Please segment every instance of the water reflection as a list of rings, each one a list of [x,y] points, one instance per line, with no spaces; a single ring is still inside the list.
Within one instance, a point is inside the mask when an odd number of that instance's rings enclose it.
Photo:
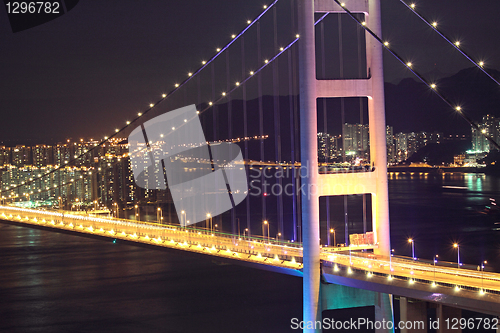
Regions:
[[[437,253],[446,260],[456,260],[454,252],[450,246],[454,241],[459,240],[464,251],[464,261],[473,263],[478,262],[483,258],[488,258],[497,271],[500,270],[500,240],[497,221],[500,214],[493,214],[485,211],[492,198],[500,200],[500,181],[498,177],[482,174],[443,173],[413,174],[401,172],[389,176],[389,183],[391,230],[391,242],[397,253],[409,254],[409,248],[406,240],[410,235],[416,239],[415,245],[419,248],[419,257],[430,259]]]

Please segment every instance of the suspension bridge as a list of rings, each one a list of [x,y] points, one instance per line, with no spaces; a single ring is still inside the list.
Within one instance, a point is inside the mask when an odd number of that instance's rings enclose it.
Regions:
[[[182,250],[233,260],[256,267],[304,277],[304,322],[317,322],[322,308],[320,297],[336,297],[325,287],[320,288],[320,281],[375,292],[377,317],[392,319],[390,295],[398,295],[499,316],[500,274],[438,263],[417,261],[413,258],[393,257],[390,248],[385,109],[384,104],[382,53],[384,48],[453,110],[479,131],[477,124],[464,113],[461,106],[450,102],[435,83],[425,79],[411,62],[405,61],[382,37],[379,1],[302,1],[280,2],[276,0],[265,7],[255,19],[247,21],[239,33],[231,34],[229,42],[173,86],[171,90],[100,141],[68,151],[59,166],[31,171],[19,183],[2,184],[0,219],[12,222]],[[240,144],[246,173],[262,184],[269,178],[272,186],[290,189],[290,194],[270,197],[265,190],[258,196],[247,195],[242,204],[219,216],[212,216],[208,211],[205,226],[181,224],[185,211],[163,217],[164,206],[174,210],[171,197],[156,190],[138,188],[134,183],[130,165],[130,153],[117,147],[128,147],[128,143],[118,139],[154,117],[188,104],[195,104],[208,143],[228,142]],[[353,108],[348,108],[349,99],[354,99],[360,123],[369,125],[369,149],[362,154],[363,168],[343,172],[320,170],[335,163],[318,162],[317,132],[332,132],[335,123],[345,124]],[[373,221],[363,226],[363,233],[374,232],[374,241],[362,244],[350,244],[347,217],[343,244],[331,243],[331,214],[329,202],[331,196],[342,196],[347,212],[348,196],[363,195],[363,219]],[[420,14],[414,4],[401,2],[497,84],[496,80],[485,70],[483,62],[475,60]],[[156,223],[140,221],[140,204],[155,207],[161,216]],[[96,206],[83,212],[63,209],[78,202]],[[335,35],[330,32],[335,31],[338,42],[334,51],[326,46],[325,40]],[[50,200],[36,208],[21,208],[23,202]],[[321,222],[320,197],[326,197],[326,221]],[[286,28],[278,23],[279,9],[289,16]],[[103,211],[113,212],[114,217],[99,216],[97,206],[104,205]],[[344,148],[337,157],[343,163],[349,160]],[[135,214],[126,217],[125,211],[135,209]],[[493,138],[483,133],[490,142],[498,147]],[[310,171],[305,177],[301,172],[306,166]],[[271,220],[276,238],[270,235]],[[328,100],[338,100],[339,104],[333,106]],[[342,126],[343,148],[346,135]],[[335,64],[329,60],[335,52]],[[291,175],[281,176],[288,169]]]

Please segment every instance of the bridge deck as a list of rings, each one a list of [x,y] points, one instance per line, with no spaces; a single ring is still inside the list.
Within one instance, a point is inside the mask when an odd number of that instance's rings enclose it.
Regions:
[[[0,206],[0,219],[16,222],[84,233],[178,249],[279,268],[288,274],[301,275],[302,262],[302,249],[301,244],[250,237],[239,238],[235,235],[213,232],[209,230],[193,228],[184,228],[177,226],[74,214],[67,212],[27,209],[8,206]],[[334,275],[349,277],[364,275],[363,279],[376,278],[378,284],[394,285],[394,280],[406,282],[406,288],[413,289],[415,283],[426,284],[442,293],[472,299],[481,298],[500,303],[500,274],[459,268],[445,267],[403,258],[388,258],[375,255],[369,252],[355,251],[355,248],[338,248],[324,247],[320,255],[325,267],[329,267],[327,281],[335,281]]]

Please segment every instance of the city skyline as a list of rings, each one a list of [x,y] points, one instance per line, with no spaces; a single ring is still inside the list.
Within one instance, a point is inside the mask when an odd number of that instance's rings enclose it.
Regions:
[[[174,83],[181,81],[214,53],[216,48],[228,42],[233,34],[245,27],[247,19],[253,19],[262,9],[262,4],[237,1],[221,8],[197,2],[193,5],[179,3],[174,6],[156,3],[138,5],[132,2],[108,3],[80,3],[66,15],[41,26],[15,34],[10,31],[7,20],[1,20],[0,41],[6,48],[2,55],[3,86],[0,90],[1,111],[5,114],[0,140],[47,140],[60,141],[68,137],[82,137],[87,131],[91,137],[102,138],[139,112],[143,112],[147,105],[174,88]],[[471,65],[431,32],[422,32],[426,27],[401,4],[383,4],[383,35],[423,73],[427,73],[430,80],[453,74]],[[447,3],[418,1],[419,10],[436,19],[447,34],[461,40],[461,44],[470,54],[484,58],[487,68],[499,69],[500,50],[497,43],[492,43],[489,38],[499,29],[493,23],[496,3],[485,4],[477,3],[471,8],[467,1],[454,1],[453,14],[441,17],[436,13],[449,12]],[[393,82],[412,75],[389,55],[385,54],[386,81]],[[207,28],[200,30],[193,25],[185,25],[182,16],[191,12],[189,19]],[[279,32],[279,42],[287,40],[285,33]],[[148,17],[149,24],[143,24],[140,17]],[[37,58],[30,55],[35,47],[37,51]],[[24,123],[16,125],[21,114]],[[219,40],[212,40],[209,36],[220,36]],[[432,51],[421,45],[428,45],[437,51]],[[39,127],[43,122],[55,125]],[[472,11],[481,15],[466,16]],[[1,7],[0,15],[5,15],[5,8]],[[476,23],[463,25],[472,20]]]
[[[6,79],[0,83],[0,218],[0,279],[4,284],[0,313],[5,315],[0,329],[50,328],[103,330],[196,331],[193,327],[220,332],[284,331],[296,321],[305,332],[317,332],[322,318],[346,316],[346,322],[366,318],[395,325],[382,331],[391,333],[397,322],[421,321],[424,326],[456,318],[499,319],[500,289],[499,233],[500,227],[498,153],[481,135],[500,141],[500,45],[496,42],[498,4],[473,6],[464,0],[449,4],[427,0],[417,2],[370,0],[296,0],[259,3],[237,0],[223,6],[196,0],[181,3],[120,1],[91,3],[75,0],[63,1],[77,6],[50,23],[12,34],[0,20],[0,43],[6,45],[0,69]],[[230,279],[255,288],[282,283],[271,274],[266,282],[248,281],[234,274],[240,265],[289,275],[300,282],[284,291],[257,293],[241,288],[229,289]],[[207,262],[204,266],[187,259],[186,253]],[[74,238],[95,239],[102,243],[83,244]],[[466,51],[477,66],[465,60],[457,49]],[[186,106],[189,114],[169,112]],[[258,298],[251,312],[244,305]],[[296,303],[275,296],[296,297]],[[439,34],[450,36],[448,44]]]

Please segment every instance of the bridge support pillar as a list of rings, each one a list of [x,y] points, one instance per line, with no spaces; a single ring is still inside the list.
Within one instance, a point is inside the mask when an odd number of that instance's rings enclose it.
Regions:
[[[408,302],[408,299],[405,297],[400,297],[400,322],[406,325],[401,329],[401,333],[418,332],[423,333],[427,333],[427,307],[425,302]],[[423,327],[417,327],[412,324],[419,322],[423,323]],[[411,328],[405,324],[407,323],[411,323]]]
[[[366,319],[368,325],[372,324],[376,333],[393,333],[395,329],[390,329],[391,325],[386,323],[394,323],[392,308],[392,295],[335,284],[321,284],[321,308],[323,312],[323,318],[333,319],[338,318],[338,320],[349,321],[349,318],[356,322]],[[378,327],[379,323],[385,323],[385,325]],[[326,310],[340,310],[332,312]],[[343,317],[344,312],[348,317]],[[345,312],[340,309],[348,310]],[[358,327],[359,331],[363,328]],[[371,326],[362,326],[366,328]]]
[[[400,321],[402,322],[406,322],[408,319],[407,314],[408,316],[408,302],[406,297],[400,297]],[[408,333],[408,332],[407,328],[403,328],[399,331],[402,333]]]
[[[301,167],[309,171],[306,176],[301,177],[301,182],[305,191],[301,192],[302,214],[303,266],[303,321],[308,322],[317,322],[319,312],[320,274],[320,244],[318,182],[317,129],[316,92],[315,38],[314,31],[314,0],[299,0],[298,4],[299,32],[299,70],[300,122]],[[304,332],[320,332],[322,330],[305,328]]]
[[[424,301],[412,300],[409,301],[407,297],[399,296],[400,320],[401,323],[411,325],[401,328],[400,332],[403,333],[424,332],[422,333],[431,332],[444,333],[459,332],[463,332],[458,325],[453,328],[446,324],[446,319],[452,319],[452,318],[460,320],[461,316],[461,309],[440,304],[430,303]],[[435,308],[435,316],[429,314],[428,310],[430,310]],[[417,326],[419,322],[424,324],[423,328]]]
[[[441,333],[462,332],[462,331],[459,324],[457,328],[455,326],[453,330],[452,327],[447,328],[447,325],[445,324],[445,320],[455,318],[459,320],[462,316],[462,310],[458,308],[450,307],[445,305],[439,304],[439,307],[437,312],[440,324],[439,327],[441,328],[437,332]]]
[[[361,78],[359,83],[353,85],[353,80],[341,80],[340,86],[331,80],[320,80],[316,79],[314,13],[319,12],[344,13],[344,8],[330,0],[298,0],[299,55],[300,137],[301,161],[301,170],[306,169],[306,176],[301,172],[301,188],[302,224],[303,256],[303,322],[317,322],[319,318],[320,302],[320,231],[319,196],[372,193],[372,224],[378,246],[374,253],[388,257],[390,253],[389,214],[387,176],[386,137],[382,45],[372,39],[367,39],[366,52],[367,71],[366,78]],[[317,138],[317,97],[367,97],[368,103],[370,142],[370,153],[376,179],[369,193],[366,189],[366,185],[362,178],[354,183],[355,191],[351,193],[320,192],[319,180]],[[352,0],[348,5],[355,13],[364,13],[368,27],[381,36],[380,0]],[[376,318],[392,320],[392,304],[388,295],[375,293],[369,297],[375,307]],[[319,332],[322,330],[305,328],[304,332]],[[329,84],[336,89],[322,89]],[[333,298],[332,293],[328,299]]]

